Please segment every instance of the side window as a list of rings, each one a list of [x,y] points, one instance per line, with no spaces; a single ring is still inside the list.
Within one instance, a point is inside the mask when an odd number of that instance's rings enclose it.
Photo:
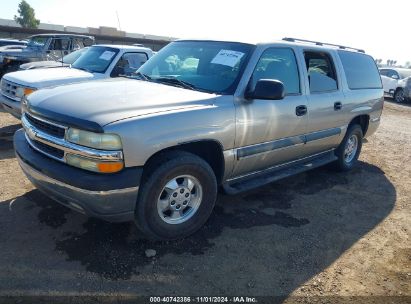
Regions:
[[[310,91],[312,93],[317,93],[338,90],[337,79],[334,65],[331,58],[329,54],[322,52],[308,51],[304,53],[307,70],[309,79]]]
[[[84,47],[84,45],[81,39],[74,38],[73,40],[72,38],[72,50],[76,50],[80,49]]]
[[[300,83],[298,69],[295,56],[293,50],[289,48],[269,48],[263,53],[258,62],[252,76],[250,84],[251,88],[254,89],[257,82],[261,79],[273,79],[281,81],[284,85],[286,94],[300,94]]]
[[[146,53],[127,53],[122,56],[122,58],[125,62],[126,60],[125,74],[128,75],[134,72],[149,59]]]
[[[398,73],[394,70],[387,70],[387,77],[389,77],[395,79],[400,79],[400,77]]]
[[[148,57],[146,53],[124,53],[114,68],[112,74],[111,72],[111,77],[116,77],[120,75],[130,75],[136,71],[143,64],[148,60]]]
[[[382,88],[381,78],[378,69],[374,60],[371,56],[362,53],[345,51],[338,51],[343,67],[346,77],[348,86],[351,90],[362,89],[378,89]],[[389,71],[392,69],[387,69],[385,70]],[[389,74],[387,72],[387,77]]]
[[[381,69],[380,72],[381,75],[389,77],[388,74],[388,70],[384,69]]]
[[[64,50],[69,50],[70,40],[65,38],[62,39],[58,38],[53,38],[53,40],[51,42],[49,49],[52,50],[56,50],[60,51],[61,50],[66,51]]]

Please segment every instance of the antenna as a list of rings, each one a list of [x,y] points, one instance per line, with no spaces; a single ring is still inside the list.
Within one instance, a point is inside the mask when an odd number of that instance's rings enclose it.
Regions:
[[[118,24],[120,32],[121,30],[121,26],[119,17],[118,12],[117,10],[116,13]]]

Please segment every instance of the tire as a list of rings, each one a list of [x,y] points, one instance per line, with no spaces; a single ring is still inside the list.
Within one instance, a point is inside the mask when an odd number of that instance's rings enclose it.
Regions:
[[[155,159],[154,164],[148,168],[147,177],[140,188],[135,211],[135,221],[137,226],[146,237],[157,240],[171,240],[183,238],[192,234],[202,227],[210,216],[214,207],[217,195],[217,183],[215,175],[208,163],[201,158],[193,154],[182,151],[173,151],[162,155]]]
[[[394,94],[394,101],[397,103],[403,103],[405,100],[404,90],[400,88],[396,90]]]
[[[339,171],[346,171],[350,170],[357,164],[358,160],[361,150],[362,146],[363,134],[361,126],[357,124],[349,126],[347,130],[346,134],[343,140],[340,145],[335,152],[338,159],[335,163],[335,168]],[[349,152],[351,149],[351,154],[346,152]],[[356,143],[352,142],[356,140]],[[351,147],[348,146],[351,145]]]

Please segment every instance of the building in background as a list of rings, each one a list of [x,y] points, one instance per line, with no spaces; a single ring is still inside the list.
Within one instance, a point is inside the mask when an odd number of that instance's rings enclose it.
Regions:
[[[120,31],[112,27],[101,26],[97,28],[89,27],[86,28],[73,26],[67,26],[54,24],[40,23],[37,29],[23,28],[16,22],[14,20],[4,19],[0,19],[0,38],[8,38],[23,39],[34,34],[53,33],[65,33],[91,35],[95,37],[96,43],[101,44],[125,44],[129,45],[136,44],[141,44],[152,49],[152,50],[157,51],[170,42],[177,38],[160,36],[150,34],[130,33],[124,31]]]

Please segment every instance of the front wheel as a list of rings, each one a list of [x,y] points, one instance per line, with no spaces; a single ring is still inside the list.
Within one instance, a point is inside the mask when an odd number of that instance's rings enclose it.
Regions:
[[[182,151],[174,151],[161,156],[156,163],[157,165],[148,172],[149,176],[142,186],[136,206],[135,215],[136,223],[138,227],[144,234],[150,238],[160,240],[169,240],[182,238],[192,234],[203,226],[211,214],[214,206],[217,194],[217,184],[215,175],[208,163],[196,155]]]
[[[403,103],[405,101],[405,97],[404,90],[402,89],[397,89],[394,95],[394,101],[398,103]]]
[[[340,145],[337,149],[335,153],[338,159],[335,163],[337,170],[342,171],[347,171],[351,169],[356,165],[362,146],[363,134],[361,126],[355,124],[348,127],[345,137]]]

